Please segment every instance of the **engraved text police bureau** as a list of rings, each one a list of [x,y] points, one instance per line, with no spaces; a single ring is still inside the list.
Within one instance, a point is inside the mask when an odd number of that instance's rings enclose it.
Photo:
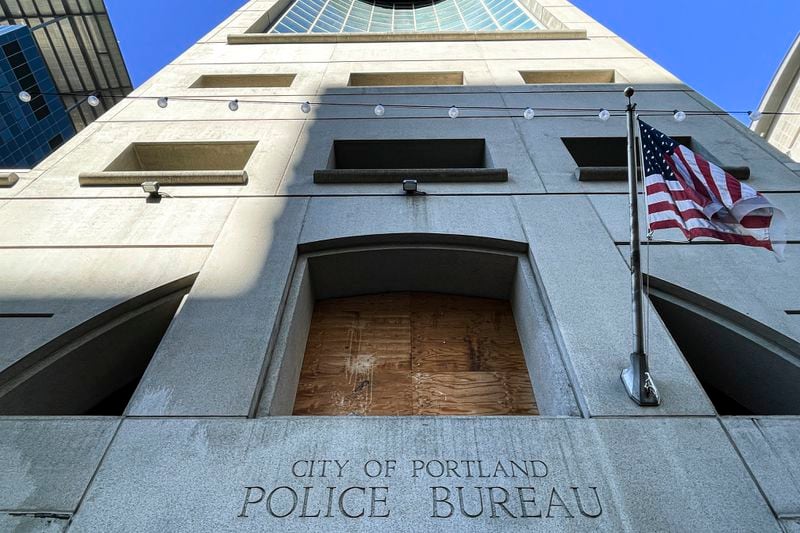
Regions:
[[[424,490],[426,502],[414,505],[413,510],[424,509],[428,517],[438,519],[465,518],[599,518],[603,512],[598,486],[570,484],[555,486],[548,482],[550,470],[545,462],[537,460],[467,460],[441,459],[400,461],[389,459],[372,459],[365,461],[308,459],[291,463],[289,470],[294,482],[270,486],[248,485],[242,488],[241,506],[237,517],[243,519],[263,517],[277,519],[302,518],[388,519],[393,511],[390,489],[405,475],[410,483],[396,488],[402,492]],[[363,481],[355,483],[347,481],[355,477]]]

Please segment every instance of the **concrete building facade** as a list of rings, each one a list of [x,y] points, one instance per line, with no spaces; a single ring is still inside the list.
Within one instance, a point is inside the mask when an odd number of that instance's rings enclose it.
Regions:
[[[568,1],[397,3],[327,2],[251,0],[162,71],[11,186],[0,189],[0,473],[0,529],[68,531],[598,531],[800,531],[800,284],[796,283],[800,257],[800,179],[790,159],[729,116],[698,114],[719,109]],[[678,233],[661,232],[645,254],[649,288],[648,353],[663,400],[659,407],[641,408],[628,398],[619,377],[631,350],[627,199],[622,89],[636,86],[636,101],[651,124],[726,167],[748,167],[750,183],[785,212],[789,221],[785,263],[762,250],[705,242],[685,243]],[[690,117],[681,123],[653,110],[684,110]],[[403,179],[416,179],[422,195],[403,192]],[[159,182],[159,192],[143,192],[144,182]]]

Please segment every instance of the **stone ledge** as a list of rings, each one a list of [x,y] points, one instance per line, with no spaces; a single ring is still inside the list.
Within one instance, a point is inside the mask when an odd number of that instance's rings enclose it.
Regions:
[[[247,171],[240,171],[117,171],[87,172],[78,174],[80,186],[139,186],[146,181],[157,181],[161,185],[246,185],[248,181]]]
[[[228,44],[234,45],[243,44],[317,43],[379,42],[393,42],[480,41],[554,40],[580,40],[588,38],[585,30],[533,30],[528,31],[468,32],[406,33],[362,33],[340,34],[287,34],[265,33],[249,33],[229,34],[227,38]]]
[[[623,166],[611,167],[583,166],[585,167],[578,167],[575,172],[575,176],[578,181],[585,182],[618,181],[626,181],[628,168]],[[740,181],[747,181],[750,177],[750,167],[746,166],[730,166],[721,168]]]
[[[14,186],[17,182],[19,178],[18,174],[15,172],[0,171],[0,187],[10,187]]]
[[[415,179],[422,183],[497,182],[508,182],[508,170],[504,168],[481,168],[433,169],[327,169],[314,171],[314,183],[320,184],[387,183],[400,183],[405,179]]]

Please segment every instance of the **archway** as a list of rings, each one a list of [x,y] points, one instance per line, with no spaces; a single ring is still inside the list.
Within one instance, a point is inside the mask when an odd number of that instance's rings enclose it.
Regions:
[[[115,416],[121,415],[181,302],[196,278],[194,274],[155,289],[114,307],[65,333],[22,359],[19,363],[0,374],[0,415],[92,415]]]

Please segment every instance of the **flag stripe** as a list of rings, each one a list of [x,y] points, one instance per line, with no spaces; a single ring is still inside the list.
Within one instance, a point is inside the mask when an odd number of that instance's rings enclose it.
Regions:
[[[772,227],[776,217],[783,214],[751,187],[737,180],[722,169],[640,120],[640,133],[644,158],[645,188],[649,227],[653,230],[679,228],[689,240],[699,237],[708,237],[728,242],[760,247],[774,250],[773,241],[775,236]]]

